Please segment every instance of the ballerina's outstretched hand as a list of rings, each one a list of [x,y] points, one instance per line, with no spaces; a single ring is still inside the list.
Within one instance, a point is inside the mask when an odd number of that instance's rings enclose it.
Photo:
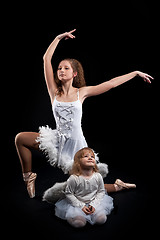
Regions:
[[[142,71],[137,71],[138,76],[142,77],[145,82],[151,83],[151,78],[153,81],[154,78],[150,75],[146,73],[140,72]]]
[[[76,29],[72,30],[68,32],[63,33],[57,36],[57,37],[60,41],[61,39],[65,38],[65,40],[69,39],[70,37],[72,39],[76,37],[72,34],[72,33],[76,31]]]

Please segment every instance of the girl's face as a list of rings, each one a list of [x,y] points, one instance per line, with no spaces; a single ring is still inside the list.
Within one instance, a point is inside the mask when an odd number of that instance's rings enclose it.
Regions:
[[[80,159],[80,164],[82,168],[85,167],[83,168],[90,167],[94,167],[95,165],[96,164],[94,155],[91,151],[85,150],[83,153],[83,155]]]
[[[65,82],[69,80],[73,80],[73,79],[76,75],[73,71],[73,70],[69,61],[65,60],[64,60],[62,61],[61,61],[58,67],[57,74],[59,80],[63,82]]]

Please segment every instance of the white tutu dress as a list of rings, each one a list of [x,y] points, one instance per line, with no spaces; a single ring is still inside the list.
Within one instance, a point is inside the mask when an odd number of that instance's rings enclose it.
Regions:
[[[82,104],[79,98],[79,89],[77,89],[77,100],[73,102],[61,102],[57,101],[56,96],[53,102],[52,107],[53,113],[56,123],[56,128],[57,129],[53,130],[47,126],[45,127],[43,126],[39,128],[40,135],[36,141],[39,142],[39,148],[44,151],[49,161],[52,166],[57,166],[63,170],[65,174],[71,169],[73,162],[75,153],[82,148],[87,147],[87,143],[83,134],[81,126],[82,112]],[[104,165],[103,170],[105,177],[108,172],[107,164],[103,164]],[[98,158],[96,154],[96,159],[98,162]],[[102,168],[102,163],[100,167]]]
[[[65,189],[65,198],[61,200],[58,201],[55,205],[55,215],[62,219],[66,220],[70,218],[74,218],[78,216],[82,216],[92,225],[96,223],[96,218],[103,214],[108,215],[109,215],[113,208],[113,199],[105,193],[104,184],[102,177],[100,173],[93,173],[93,174],[89,179],[82,176],[71,175],[67,181],[67,185]],[[94,207],[95,208],[95,212],[91,215],[87,215],[82,211],[82,207],[90,205]]]

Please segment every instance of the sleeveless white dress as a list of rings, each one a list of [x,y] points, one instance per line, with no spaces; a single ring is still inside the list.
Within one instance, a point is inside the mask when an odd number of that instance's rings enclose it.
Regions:
[[[72,166],[74,160],[74,156],[77,151],[83,148],[88,146],[86,141],[81,127],[82,113],[82,104],[79,98],[79,89],[77,89],[77,100],[72,102],[60,102],[55,98],[52,105],[53,114],[56,122],[56,128],[57,129],[53,130],[47,126],[43,126],[39,128],[40,135],[36,141],[39,142],[39,146],[40,150],[44,151],[49,161],[52,166],[56,166],[62,169],[65,174],[68,173]],[[109,172],[106,164],[101,165],[102,170],[105,176]],[[97,162],[98,162],[98,157],[95,153]]]

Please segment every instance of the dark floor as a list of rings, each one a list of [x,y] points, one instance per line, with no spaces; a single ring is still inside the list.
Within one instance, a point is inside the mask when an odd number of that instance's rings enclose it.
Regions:
[[[134,172],[129,169],[128,170],[123,168],[114,166],[109,168],[110,172],[107,178],[104,179],[105,183],[113,183],[116,177],[126,181],[136,183],[137,187],[135,190],[126,190],[122,192],[110,194],[114,200],[114,209],[108,217],[107,222],[103,225],[100,226],[87,224],[83,229],[73,229],[67,222],[57,218],[54,214],[54,205],[42,201],[42,196],[44,191],[56,182],[60,182],[66,180],[67,176],[64,175],[60,169],[53,168],[47,163],[43,162],[37,169],[38,176],[36,182],[36,196],[34,199],[30,199],[27,194],[24,183],[22,180],[21,174],[18,167],[17,175],[9,184],[8,198],[5,216],[7,226],[9,226],[7,234],[21,238],[22,237],[30,238],[30,236],[35,237],[41,236],[42,237],[47,237],[49,236],[58,239],[94,239],[106,236],[106,239],[133,239],[139,237],[139,239],[145,236],[149,237],[154,235],[153,224],[151,226],[155,212],[155,208],[151,209],[151,205],[154,197],[150,195],[150,184],[147,178],[148,173],[144,174],[139,174],[139,172]]]

